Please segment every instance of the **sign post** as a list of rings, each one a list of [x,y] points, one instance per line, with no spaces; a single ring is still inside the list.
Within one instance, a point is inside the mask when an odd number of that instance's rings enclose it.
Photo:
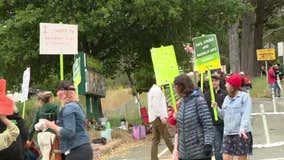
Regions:
[[[257,56],[257,60],[260,61],[265,61],[266,69],[267,81],[268,79],[268,70],[267,61],[271,60],[275,60],[276,59],[275,50],[274,48],[269,48],[267,49],[260,49],[256,50]],[[276,112],[276,105],[274,92],[275,88],[273,86],[272,88],[272,97],[274,112]],[[281,84],[277,81],[277,84],[278,82],[280,87]]]
[[[283,60],[283,65],[284,63],[284,42],[279,42],[277,45],[277,50],[278,56],[282,56]]]
[[[275,60],[276,59],[275,50],[274,48],[270,48],[268,49],[260,49],[256,50],[257,54],[257,60],[260,61],[265,61],[267,76],[267,81],[268,79],[268,70],[267,61],[271,60]]]
[[[70,55],[78,54],[78,26],[76,25],[63,24],[47,23],[40,23],[40,54],[43,55],[60,55],[60,80],[64,80],[64,72],[63,55],[66,54]]]
[[[152,48],[151,51],[151,56],[153,64],[156,80],[157,85],[161,86],[164,85],[169,85],[170,92],[173,106],[175,112],[177,111],[175,97],[173,89],[173,84],[172,86],[175,77],[179,75],[179,72],[175,54],[174,48],[171,44],[170,46],[163,46],[159,48]]]
[[[23,103],[22,116],[23,120],[25,117],[25,107],[26,109],[25,101],[28,100],[29,87],[30,79],[30,67],[29,67],[24,71],[23,76],[22,90],[21,101]]]
[[[214,94],[214,92],[212,84],[211,71],[209,71],[213,69],[217,69],[221,68],[221,65],[219,51],[217,40],[217,38],[215,34],[210,34],[212,35],[204,35],[200,37],[196,37],[192,39],[195,52],[194,54],[195,58],[195,71],[197,71],[201,73],[203,73],[206,71],[208,71],[211,98],[212,102],[216,102]],[[217,108],[214,108],[214,120],[217,121],[218,119],[218,115]]]

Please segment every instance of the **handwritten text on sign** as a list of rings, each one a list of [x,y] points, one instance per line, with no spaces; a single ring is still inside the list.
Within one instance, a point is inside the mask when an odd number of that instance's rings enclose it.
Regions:
[[[77,54],[78,52],[78,26],[76,25],[60,24],[44,23],[40,23],[40,54]]]

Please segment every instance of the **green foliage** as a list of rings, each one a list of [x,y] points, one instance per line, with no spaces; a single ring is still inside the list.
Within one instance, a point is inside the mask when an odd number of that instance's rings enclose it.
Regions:
[[[191,41],[192,37],[202,34],[212,33],[216,33],[222,43],[226,40],[226,27],[240,17],[244,11],[248,8],[246,4],[235,0],[165,0],[161,1],[153,0],[110,0],[106,1],[84,0],[79,1],[75,0],[9,0],[0,2],[0,66],[1,64],[0,72],[8,81],[9,88],[19,89],[22,78],[22,73],[27,66],[31,66],[32,70],[32,85],[45,89],[53,90],[56,83],[59,72],[59,63],[58,56],[38,56],[39,44],[39,22],[79,24],[79,50],[90,54],[102,62],[103,66],[102,70],[106,76],[114,78],[117,73],[124,72],[132,73],[139,88],[143,89],[147,88],[153,75],[152,67],[144,67],[151,65],[150,50],[153,47],[174,44],[176,51],[178,61],[184,70],[190,65],[188,61],[188,56],[183,50],[182,44]],[[72,70],[73,56],[65,56],[64,65],[66,74],[72,74]],[[142,78],[143,73],[149,78]]]

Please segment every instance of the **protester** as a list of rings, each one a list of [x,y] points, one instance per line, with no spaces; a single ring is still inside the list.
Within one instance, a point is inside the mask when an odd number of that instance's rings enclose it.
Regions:
[[[56,121],[59,109],[57,105],[52,103],[53,99],[53,94],[50,92],[40,92],[38,95],[38,100],[41,106],[37,111],[30,129],[29,138],[28,142],[27,140],[27,145],[30,146],[33,135],[36,129],[36,124],[41,123],[41,119],[47,119],[51,121]],[[37,135],[37,139],[40,149],[42,156],[42,160],[49,160],[51,148],[52,148],[52,142],[54,141],[55,135],[55,134],[51,129],[47,130],[40,130],[39,128]]]
[[[176,124],[177,126],[177,112],[174,111],[174,108],[172,108],[169,114],[169,116],[168,120],[169,124],[175,127],[176,127],[176,131],[175,138],[174,148],[172,158],[174,160],[178,160],[178,132]],[[177,102],[176,107],[178,111],[179,106],[179,102]]]
[[[60,102],[65,105],[61,109],[58,116],[58,125],[53,121],[46,120],[45,123],[47,127],[51,129],[59,136],[60,150],[63,155],[64,160],[77,160],[81,159],[88,160],[93,160],[93,154],[88,135],[85,128],[85,116],[84,112],[82,108],[78,102],[78,98],[77,98],[74,86],[70,81],[61,81],[58,86],[57,96],[58,96]]]
[[[277,77],[278,69],[279,69],[278,65],[274,65],[272,66],[271,66],[268,72],[268,81],[270,88],[273,88],[274,90],[274,95],[275,97],[277,92],[278,94],[276,95],[280,97],[281,95],[281,90],[279,85],[277,81],[278,79],[277,80],[278,75]]]
[[[265,66],[262,65],[260,69],[260,75],[262,76],[266,76],[266,71]]]
[[[220,88],[226,90],[225,83],[226,85],[226,78],[225,80],[226,76],[225,78],[225,73],[220,70],[219,70],[215,73],[219,75],[220,81]]]
[[[241,77],[242,75],[243,81],[242,86],[243,90],[248,92],[252,87],[252,84],[248,74],[243,73],[245,72],[240,72]]]
[[[16,141],[17,138],[19,134],[19,130],[17,126],[10,121],[5,115],[0,115],[0,119],[7,127],[6,131],[1,133],[0,134],[0,151],[1,151],[7,148],[15,141]]]
[[[153,135],[151,149],[151,160],[158,160],[158,146],[160,142],[161,137],[163,138],[166,144],[170,151],[171,152],[173,152],[174,146],[171,140],[167,125],[167,120],[168,116],[167,111],[167,106],[165,97],[160,87],[154,84],[151,88],[148,93],[148,107],[149,121],[152,125],[152,131]]]
[[[20,133],[16,139],[9,147],[5,149],[0,151],[0,154],[1,160],[16,160],[14,159],[20,160],[24,160],[24,147],[25,143],[28,138],[28,135],[27,130],[25,126],[24,121],[20,115],[16,112],[16,108],[15,111],[13,115],[6,116],[11,122],[17,126],[20,132]],[[0,122],[0,132],[4,132],[7,129],[6,125],[2,122]]]
[[[275,96],[280,97],[281,97],[281,93],[282,87],[281,83],[282,77],[283,76],[280,70],[280,64],[275,64],[274,72],[275,72],[276,77],[276,81],[275,85],[276,91],[274,92],[278,94]]]
[[[214,113],[213,108],[209,107],[211,115],[212,121],[213,119],[213,123],[215,130],[215,141],[213,145],[215,158],[217,160],[222,160],[222,155],[221,151],[223,138],[224,125],[223,120],[220,119],[220,116],[217,121],[216,121],[214,117]],[[213,76],[212,74],[212,83],[214,91],[214,95],[216,100],[216,103],[219,105],[217,106],[222,106],[224,100],[227,95],[227,91],[221,88],[220,87],[220,78],[218,74],[214,74]],[[205,98],[208,105],[209,106],[211,106],[211,100],[212,102],[210,90],[209,91],[205,93]]]
[[[9,120],[6,116],[8,115],[12,115],[14,111],[14,103],[11,99],[6,96],[6,80],[4,79],[0,79],[0,120],[4,126],[0,128],[6,127],[5,128],[7,129],[5,131],[1,130],[0,137],[0,151],[2,151],[10,147],[12,143],[14,143],[19,135],[19,130],[17,126]],[[5,158],[1,156],[1,160]]]
[[[174,87],[176,92],[181,98],[178,111],[177,117],[178,139],[178,155],[180,160],[210,160],[212,155],[212,146],[214,142],[214,130],[211,117],[210,116],[210,112],[205,100],[202,94],[199,90],[196,90],[191,79],[187,75],[183,74],[176,77],[174,81]]]
[[[223,156],[223,160],[233,160],[234,156],[237,156],[239,160],[247,160],[249,154],[252,154],[252,144],[253,146],[251,122],[250,118],[252,103],[249,95],[245,92],[241,91],[242,78],[240,74],[235,73],[227,78],[226,88],[228,95],[225,99],[222,107],[218,106],[219,116],[223,118],[224,122],[224,135],[222,148]],[[211,105],[215,108],[218,104],[215,103]]]

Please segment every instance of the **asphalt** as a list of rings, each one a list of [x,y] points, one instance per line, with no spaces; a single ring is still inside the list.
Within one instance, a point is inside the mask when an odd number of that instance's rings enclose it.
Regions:
[[[255,148],[253,150],[253,155],[248,159],[253,160],[284,160],[284,114],[280,114],[280,112],[284,112],[284,98],[282,99],[277,99],[276,102],[277,110],[277,114],[269,114],[274,111],[273,104],[271,99],[253,99],[252,113],[261,113],[260,105],[263,104],[264,112],[269,113],[265,116],[267,123],[267,132],[265,132],[265,126],[263,122],[263,115],[252,115],[253,137],[254,144]],[[150,156],[151,144],[150,137],[149,140],[137,147],[131,148],[118,154],[112,155],[107,160],[150,160]],[[163,141],[159,146],[160,160],[171,160],[171,154],[165,149],[167,148]],[[267,140],[271,141],[267,144]],[[264,133],[268,133],[267,135]]]

